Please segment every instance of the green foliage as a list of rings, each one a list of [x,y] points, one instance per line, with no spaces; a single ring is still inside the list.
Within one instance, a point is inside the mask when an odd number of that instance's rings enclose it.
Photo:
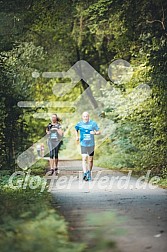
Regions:
[[[99,100],[104,106],[103,116],[116,123],[116,130],[96,152],[97,164],[106,167],[120,169],[132,168],[139,172],[151,169],[151,174],[161,176],[160,185],[166,186],[167,148],[167,86],[166,82],[167,56],[167,35],[166,31],[167,23],[165,16],[167,8],[166,0],[150,1],[143,0],[137,1],[130,0],[124,1],[117,0],[55,1],[36,0],[32,1],[22,0],[15,1],[9,0],[2,0],[0,4],[0,84],[1,88],[0,95],[0,123],[1,131],[0,135],[1,169],[9,169],[0,173],[0,199],[1,203],[0,210],[0,250],[4,252],[27,251],[44,251],[83,251],[84,247],[82,244],[74,244],[69,241],[66,224],[51,207],[49,194],[45,191],[40,193],[40,189],[31,190],[28,188],[11,190],[7,184],[12,171],[16,170],[16,159],[19,154],[45,135],[45,127],[48,123],[49,117],[43,119],[35,117],[34,113],[51,113],[72,112],[66,107],[55,111],[55,107],[51,108],[27,108],[22,109],[17,106],[18,102],[23,100],[36,101],[47,101],[51,102],[74,101],[83,91],[87,86],[81,81],[73,89],[68,91],[64,96],[53,95],[53,85],[60,93],[66,89],[66,85],[59,91],[59,79],[48,79],[41,76],[42,71],[66,71],[77,61],[81,59],[87,60],[94,68],[108,80],[107,69],[113,60],[121,58],[126,60],[130,63],[134,70],[132,78],[128,83],[123,82],[118,85],[109,82],[114,88],[112,92],[108,89],[102,90],[99,83]],[[70,129],[78,118],[68,115],[63,121],[68,137],[64,142],[63,153],[68,153],[75,140]],[[108,234],[104,229],[104,234],[97,232],[93,238],[96,244],[96,251],[113,248],[114,244],[107,240]],[[139,96],[131,92],[141,83],[150,85],[152,92],[148,99],[139,103]],[[40,160],[31,168],[32,176],[43,174],[46,164],[45,160]],[[112,226],[114,222],[114,217],[110,222],[108,217],[102,219]],[[39,72],[40,76],[36,78],[31,77],[34,71]],[[91,100],[95,92],[93,87],[89,99]],[[77,147],[74,153],[69,154],[76,157],[78,152]],[[19,176],[13,181],[16,183]],[[93,224],[98,224],[96,219]],[[99,242],[103,236],[103,242]],[[62,83],[67,82],[62,79]]]
[[[1,200],[0,213],[0,250],[3,252],[10,251],[14,252],[19,250],[20,251],[41,251],[45,252],[49,250],[50,251],[69,251],[83,251],[85,245],[81,244],[76,244],[69,241],[67,229],[67,225],[62,217],[60,217],[52,207],[51,204],[51,198],[48,192],[40,192],[37,188],[36,190],[26,189],[21,189],[13,190],[1,183],[0,202]],[[4,176],[3,179],[4,182]]]
[[[45,252],[49,250],[50,251],[61,251],[59,252],[68,251],[66,252],[75,251],[83,251],[84,246],[79,244],[75,244],[68,241],[67,227],[65,222],[52,210],[48,210],[40,213],[37,217],[32,220],[27,220],[25,213],[19,221],[7,219],[8,223],[2,228],[1,226],[1,238],[0,247],[2,252],[11,251],[35,251],[33,250]]]
[[[0,61],[2,65],[1,70],[1,80],[0,78],[1,86],[1,90],[0,94],[2,98],[1,103],[1,108],[4,108],[1,111],[1,128],[2,132],[0,136],[1,148],[2,148],[1,165],[9,169],[15,169],[15,159],[18,153],[18,152],[22,151],[25,145],[28,144],[26,138],[28,134],[26,131],[26,127],[25,121],[23,117],[23,111],[16,105],[20,100],[24,100],[32,98],[32,88],[33,84],[31,74],[36,65],[37,60],[43,60],[43,53],[41,47],[37,47],[32,43],[26,43],[26,42],[14,47],[12,51],[4,52],[0,55]]]
[[[104,104],[104,115],[118,125],[116,131],[111,137],[111,141],[103,146],[103,155],[98,155],[100,164],[118,168],[125,167],[140,167],[140,169],[152,169],[153,173],[162,174],[167,164],[167,140],[166,129],[167,115],[166,68],[167,57],[166,30],[167,24],[164,16],[167,8],[166,1],[148,1],[144,0],[136,1],[103,0],[91,1],[52,1],[39,0],[32,1],[13,2],[8,0],[2,9],[1,20],[7,20],[7,30],[11,35],[10,41],[7,35],[3,36],[4,28],[1,23],[0,30],[2,39],[1,46],[3,50],[0,56],[1,66],[1,75],[0,80],[2,88],[1,93],[3,97],[0,103],[1,107],[0,117],[2,123],[0,139],[2,152],[1,158],[3,167],[14,169],[17,155],[45,135],[45,127],[48,122],[49,118],[42,119],[35,117],[34,113],[55,113],[55,108],[43,108],[21,109],[17,107],[17,102],[21,100],[50,101],[74,101],[83,91],[87,86],[83,81],[77,84],[74,89],[70,90],[63,97],[53,94],[53,86],[61,93],[66,87],[66,83],[60,91],[58,85],[59,79],[49,79],[41,77],[34,79],[31,75],[33,71],[39,71],[40,75],[44,71],[66,71],[77,61],[81,59],[87,60],[94,68],[108,80],[107,69],[113,60],[121,58],[128,61],[135,71],[129,83],[112,84],[115,89],[115,94],[106,89],[102,91],[99,83],[100,102]],[[140,84],[147,84],[152,88],[152,93],[148,100],[139,104],[134,92],[130,92]],[[93,87],[89,99],[94,99],[95,91]],[[65,118],[64,123],[65,128],[72,124]],[[70,112],[66,107],[57,112]],[[24,28],[24,35],[20,32]],[[64,143],[70,145],[70,141]],[[65,79],[60,81],[65,83]],[[12,10],[15,9],[15,15]]]
[[[36,175],[44,175],[46,171],[46,167],[48,166],[48,160],[40,159],[41,160],[37,160],[39,161],[37,162],[32,166],[31,167],[31,172],[32,170],[31,174]]]

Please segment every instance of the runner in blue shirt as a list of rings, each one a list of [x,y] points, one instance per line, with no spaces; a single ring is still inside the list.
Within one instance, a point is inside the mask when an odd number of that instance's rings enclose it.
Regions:
[[[82,121],[78,122],[76,126],[75,125],[76,135],[76,140],[79,141],[79,131],[80,133],[80,140],[82,159],[82,166],[84,174],[83,177],[84,180],[91,180],[91,173],[93,165],[93,161],[94,151],[95,146],[94,135],[98,135],[100,134],[98,125],[97,124],[95,121],[89,119],[89,113],[87,112],[83,112],[82,117]],[[87,166],[87,156],[88,158],[88,169]]]

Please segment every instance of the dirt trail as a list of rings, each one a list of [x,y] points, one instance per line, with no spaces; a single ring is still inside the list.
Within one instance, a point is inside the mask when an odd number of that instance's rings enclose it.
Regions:
[[[150,188],[148,184],[146,186],[134,177],[128,177],[127,175],[102,168],[94,167],[93,172],[93,180],[90,182],[83,182],[80,178],[79,171],[81,171],[81,161],[60,161],[60,173],[56,179],[51,191],[55,199],[55,206],[69,223],[69,228],[72,240],[86,242],[92,246],[94,241],[105,239],[116,241],[119,251],[126,252],[143,252],[147,251],[156,252],[167,252],[167,190],[159,188],[154,189]],[[87,221],[87,217],[90,213],[97,218],[95,221]],[[101,233],[96,233],[96,238],[92,238],[94,234],[99,226],[100,226]],[[115,232],[119,229],[121,229],[121,233],[119,235]],[[114,213],[115,216],[113,220],[112,217]],[[112,249],[106,251],[113,251]]]

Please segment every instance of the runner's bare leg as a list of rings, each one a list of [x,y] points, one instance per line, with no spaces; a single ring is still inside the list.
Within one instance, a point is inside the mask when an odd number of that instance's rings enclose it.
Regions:
[[[92,171],[93,165],[93,156],[88,156],[88,166],[90,171]]]
[[[54,167],[54,160],[50,158],[49,162],[50,164],[50,169],[53,169]]]
[[[58,158],[55,158],[54,161],[54,168],[57,169],[58,167]]]
[[[83,172],[86,173],[87,171],[87,154],[82,154],[82,164]]]

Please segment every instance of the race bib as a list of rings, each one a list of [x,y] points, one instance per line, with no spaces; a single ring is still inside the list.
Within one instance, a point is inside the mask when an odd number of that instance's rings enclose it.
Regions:
[[[91,139],[91,135],[89,134],[84,134],[84,140],[86,141],[90,141]]]
[[[58,137],[57,136],[57,132],[52,132],[51,135],[51,139],[57,139]]]

